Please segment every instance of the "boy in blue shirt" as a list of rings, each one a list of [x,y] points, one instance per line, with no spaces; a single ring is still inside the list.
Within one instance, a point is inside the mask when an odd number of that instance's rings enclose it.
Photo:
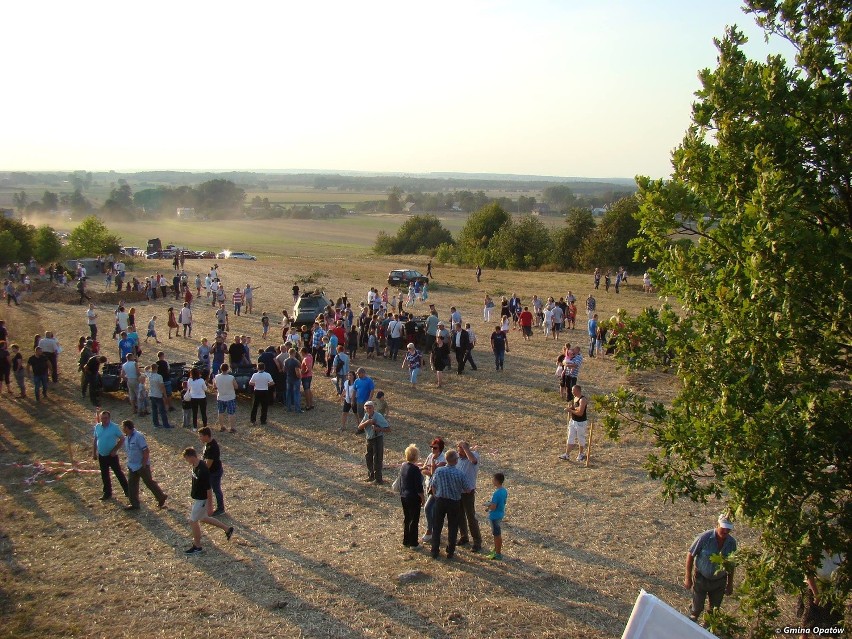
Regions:
[[[493,485],[495,489],[491,499],[486,508],[494,537],[494,550],[486,556],[487,558],[495,560],[502,560],[502,540],[501,521],[503,520],[505,512],[505,507],[508,495],[507,489],[503,487],[505,478],[503,473],[495,473],[493,476]]]

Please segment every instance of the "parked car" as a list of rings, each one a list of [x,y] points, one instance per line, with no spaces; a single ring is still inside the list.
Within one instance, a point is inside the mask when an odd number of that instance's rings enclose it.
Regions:
[[[218,259],[236,259],[251,260],[253,261],[257,259],[256,257],[250,254],[244,252],[232,251],[225,250],[217,254],[216,257]]]
[[[330,303],[323,292],[318,291],[302,293],[293,310],[293,323],[299,326],[304,324],[310,327],[316,319]]]
[[[422,283],[429,283],[429,278],[418,271],[415,270],[399,269],[390,272],[387,281],[389,285],[400,287],[403,286],[407,286],[412,282],[418,281]]]

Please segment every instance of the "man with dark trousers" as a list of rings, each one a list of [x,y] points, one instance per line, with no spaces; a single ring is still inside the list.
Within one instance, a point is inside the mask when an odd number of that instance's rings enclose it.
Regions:
[[[457,468],[458,458],[458,453],[452,450],[446,453],[445,459],[447,465],[437,468],[432,477],[430,487],[436,499],[431,544],[431,555],[433,559],[437,559],[440,552],[440,540],[445,518],[448,526],[448,541],[446,549],[447,558],[451,559],[454,555],[456,547],[462,496],[465,486],[465,475]]]
[[[452,337],[452,342],[455,352],[457,363],[457,375],[463,374],[465,363],[470,347],[470,336],[468,332],[462,328],[461,322],[454,325],[454,333]]]
[[[112,484],[110,474],[110,469],[120,484],[125,494],[129,499],[129,487],[128,482],[119,462],[118,452],[124,445],[124,436],[118,425],[111,421],[111,411],[100,411],[100,407],[96,411],[96,423],[94,427],[93,452],[93,459],[98,460],[103,486],[103,493],[100,500],[109,500],[112,496]]]

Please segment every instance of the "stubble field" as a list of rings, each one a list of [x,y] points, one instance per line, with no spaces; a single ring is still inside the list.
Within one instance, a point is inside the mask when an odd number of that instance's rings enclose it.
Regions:
[[[553,369],[562,341],[586,345],[584,319],[559,342],[545,341],[539,333],[527,344],[511,333],[505,373],[494,372],[480,307],[484,293],[559,296],[571,290],[583,301],[592,287],[589,275],[486,272],[478,285],[471,271],[437,267],[430,297],[444,319],[455,304],[477,332],[477,371],[448,375],[449,383],[439,390],[427,369],[413,392],[399,363],[356,356],[389,399],[392,432],[386,439],[385,464],[395,467],[408,443],[417,443],[424,458],[431,438],[468,439],[481,454],[476,504],[488,501],[491,473],[505,472],[509,493],[502,563],[461,548],[452,562],[403,548],[400,502],[389,486],[396,470],[386,468],[386,486],[364,484],[364,436],[339,431],[340,409],[328,378],[315,377],[316,411],[294,416],[272,406],[268,427],[248,427],[249,400],[238,403],[238,434],[215,433],[223,453],[226,517],[237,529],[229,543],[220,530],[204,527],[204,555],[188,558],[181,553],[189,544],[189,473],[179,451],[198,442],[191,430],[155,430],[147,417],[138,422],[150,445],[153,474],[171,498],[161,511],[143,486],[141,512],[127,514],[121,500],[102,502],[99,474],[70,474],[52,483],[26,483],[34,469],[14,466],[40,460],[88,460],[91,453],[92,408],[80,395],[73,344],[86,331],[83,307],[64,303],[25,302],[20,308],[0,308],[13,338],[28,349],[33,334],[54,329],[65,348],[60,358],[61,378],[45,404],[2,395],[0,418],[0,637],[156,637],[619,637],[639,590],[644,588],[683,611],[689,598],[681,586],[684,552],[696,534],[712,526],[720,505],[665,504],[640,466],[650,447],[643,441],[603,442],[596,427],[590,467],[556,459],[564,446],[565,420]],[[231,319],[231,331],[252,336],[255,347],[262,346],[259,313],[267,310],[275,323],[291,304],[290,287],[297,276],[316,272],[326,293],[362,300],[370,286],[382,287],[391,267],[424,267],[422,258],[401,261],[368,257],[362,249],[339,256],[264,258],[254,263],[222,261],[221,274],[227,289],[250,282],[257,287],[254,316]],[[658,373],[625,377],[610,359],[585,361],[580,380],[588,397],[627,382],[665,401],[673,397],[674,378]],[[196,342],[215,331],[213,311],[202,299],[195,307],[195,339],[162,340],[169,361],[193,361]],[[620,306],[632,312],[659,301],[642,293],[635,275],[626,291],[597,294],[600,317],[608,317]],[[135,304],[141,321],[156,315],[164,338],[167,301]],[[123,394],[102,396],[116,423],[132,414]],[[113,305],[98,304],[100,333],[110,334]],[[142,275],[172,268],[166,262],[143,262],[135,271]],[[425,580],[401,585],[398,574],[421,569]],[[491,549],[490,530],[480,513],[485,550]],[[118,348],[104,339],[106,354],[115,361]],[[144,346],[143,362],[152,361],[157,347]],[[738,526],[740,544],[754,538]]]

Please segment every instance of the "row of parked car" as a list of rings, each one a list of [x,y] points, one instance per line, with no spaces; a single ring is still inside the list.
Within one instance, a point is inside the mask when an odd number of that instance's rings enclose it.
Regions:
[[[121,253],[128,256],[149,259],[173,259],[179,250],[186,259],[235,259],[256,260],[256,257],[244,252],[240,252],[224,251],[217,253],[210,251],[198,251],[186,249],[179,249],[173,246],[167,246],[166,248],[155,250],[148,250],[136,247],[125,247],[121,248]]]

